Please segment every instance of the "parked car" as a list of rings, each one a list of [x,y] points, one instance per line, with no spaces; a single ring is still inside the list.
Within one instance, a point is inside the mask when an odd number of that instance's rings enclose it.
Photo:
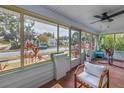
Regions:
[[[48,48],[47,44],[40,44],[38,47],[38,48],[43,49],[47,49]]]

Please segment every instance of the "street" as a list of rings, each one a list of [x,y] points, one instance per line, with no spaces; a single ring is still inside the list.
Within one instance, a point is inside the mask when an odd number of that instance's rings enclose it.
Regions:
[[[0,57],[10,57],[15,56],[20,54],[20,51],[15,51],[13,52],[0,52]],[[55,46],[54,48],[50,48],[42,50],[41,49],[39,53],[44,54],[45,53],[57,51],[57,48]],[[63,48],[61,47],[60,49],[61,51],[66,50],[68,50],[68,48]]]

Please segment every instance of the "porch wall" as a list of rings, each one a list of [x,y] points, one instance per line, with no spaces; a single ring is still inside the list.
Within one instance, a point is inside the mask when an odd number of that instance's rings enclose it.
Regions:
[[[113,58],[114,56],[114,60],[115,59],[124,61],[124,51],[115,51]]]
[[[0,87],[7,87],[5,88],[10,87],[16,88],[21,87],[25,88],[28,87],[39,87],[39,86],[44,84],[54,79],[54,73],[53,62],[45,62],[47,63],[43,63],[41,66],[32,68],[32,69],[21,71],[20,71],[10,74],[0,77]]]
[[[33,88],[41,86],[46,83],[54,79],[55,72],[54,69],[54,63],[52,62],[48,62],[40,64],[40,66],[37,66],[33,68],[31,68],[27,70],[21,70],[23,71],[19,70],[21,71],[11,73],[11,74],[0,76],[0,87],[3,88],[1,87],[8,88],[27,88],[31,87]],[[76,66],[80,63],[79,59],[76,59],[72,61],[71,64],[71,68]]]

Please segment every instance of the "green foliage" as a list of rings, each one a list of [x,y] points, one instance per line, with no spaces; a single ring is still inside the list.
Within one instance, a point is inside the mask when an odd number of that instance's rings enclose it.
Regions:
[[[20,21],[20,17],[16,15],[7,13],[5,12],[0,12],[0,37],[2,38],[0,42],[0,43],[5,44],[7,43],[8,45],[8,43],[11,44],[11,48],[9,49],[19,49],[20,47],[20,33],[19,29],[20,25],[19,27]],[[24,24],[25,28],[24,26],[25,33],[24,36],[24,40],[28,40],[26,39],[30,40],[34,39],[35,35],[34,28],[33,30],[34,24],[35,24],[33,20],[25,20],[25,26]]]
[[[110,48],[111,47],[115,47],[115,50],[118,51],[124,51],[124,34],[115,34],[115,41],[114,39],[114,35],[112,34],[108,34],[110,35],[102,35],[101,34],[99,43],[100,49]]]
[[[0,39],[0,43],[3,44],[8,44],[11,43],[3,39]]]
[[[115,50],[120,51],[124,51],[124,34],[116,34],[115,43]]]
[[[113,46],[114,46],[114,40],[113,35],[109,34],[111,35],[102,35],[100,36],[100,40],[99,44],[101,49],[109,48]]]
[[[3,39],[4,43],[6,40],[6,42],[10,42],[11,45],[12,47],[13,45],[14,44],[15,47],[12,48],[16,49],[19,48],[20,45],[19,40],[20,39],[19,36],[19,17],[14,15],[3,12],[1,12],[0,19],[0,36],[3,37],[4,41]],[[11,41],[15,42],[13,43],[12,44]],[[2,44],[4,44],[3,42]]]
[[[53,34],[49,32],[44,32],[43,35],[46,35],[48,37],[54,37],[54,32]]]
[[[80,36],[79,32],[74,32],[72,35],[71,40],[71,44],[74,45],[80,41],[79,39],[81,38],[79,38]]]
[[[35,21],[33,20],[27,19],[25,18],[24,32],[24,38],[25,42],[27,40],[34,40],[36,35],[36,34],[33,27],[34,27],[35,23]]]
[[[41,34],[37,36],[38,40],[43,43],[47,43],[49,38],[46,34]]]
[[[91,40],[92,37],[91,34],[86,33],[85,39],[86,43],[91,43],[92,38]]]
[[[85,41],[86,36],[84,32],[81,32],[81,41]]]

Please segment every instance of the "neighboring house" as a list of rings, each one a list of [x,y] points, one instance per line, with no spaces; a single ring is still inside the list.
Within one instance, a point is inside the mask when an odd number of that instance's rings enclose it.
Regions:
[[[49,38],[48,41],[48,46],[55,47],[53,46],[57,46],[57,40],[54,38]]]

